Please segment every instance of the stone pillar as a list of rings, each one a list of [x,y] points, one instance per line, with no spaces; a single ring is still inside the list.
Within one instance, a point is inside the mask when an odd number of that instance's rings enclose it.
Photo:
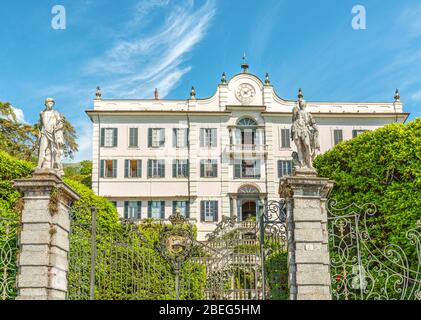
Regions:
[[[309,173],[300,175],[299,173],[291,177],[286,177],[281,180],[281,189],[284,193],[280,196],[286,198],[287,206],[288,250],[289,280],[290,300],[331,300],[330,261],[328,247],[327,214],[325,207],[327,197],[333,187],[333,182],[328,179],[318,177],[314,174]],[[285,190],[289,190],[286,194],[285,196]]]
[[[232,210],[233,212],[231,213],[231,217],[235,217],[234,216],[238,218],[238,199],[236,195],[232,195],[231,197],[232,201]]]
[[[60,177],[53,171],[40,171],[33,174],[32,178],[14,181],[14,187],[22,192],[24,205],[21,218],[22,226],[20,238],[20,247],[18,280],[19,300],[63,300],[67,298],[67,281],[70,221],[69,208],[72,202],[79,199],[78,195],[62,181]]]

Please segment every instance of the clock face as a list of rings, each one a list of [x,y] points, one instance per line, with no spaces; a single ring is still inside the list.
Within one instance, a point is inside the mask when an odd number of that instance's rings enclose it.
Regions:
[[[252,102],[256,94],[256,92],[253,86],[249,84],[245,83],[239,85],[236,92],[237,99],[241,102],[245,104],[248,104]]]

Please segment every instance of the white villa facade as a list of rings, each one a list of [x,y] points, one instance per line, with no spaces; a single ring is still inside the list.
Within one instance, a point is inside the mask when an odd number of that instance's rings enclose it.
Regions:
[[[243,72],[236,75],[228,81],[224,74],[214,96],[204,99],[196,98],[193,88],[188,100],[162,100],[157,97],[150,100],[116,100],[102,99],[98,92],[92,109],[86,111],[93,123],[93,188],[96,193],[114,202],[121,216],[131,219],[143,219],[147,218],[168,219],[176,207],[197,225],[200,239],[213,230],[222,216],[236,216],[241,220],[255,216],[260,204],[265,201],[278,199],[279,178],[291,174],[293,143],[290,138],[292,111],[297,101],[284,100],[277,95],[268,78],[262,81],[256,76],[248,72],[248,65],[243,65]],[[342,102],[306,102],[318,125],[322,153],[344,140],[349,140],[366,130],[373,130],[389,123],[406,121],[408,114],[404,112],[397,93],[395,101],[366,103]]]

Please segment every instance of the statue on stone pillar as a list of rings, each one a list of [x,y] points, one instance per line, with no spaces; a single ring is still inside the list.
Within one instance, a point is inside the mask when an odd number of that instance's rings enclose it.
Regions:
[[[52,109],[54,108],[55,102],[53,98],[47,98],[45,101],[45,110],[40,113],[40,125],[41,123],[39,138],[39,153],[38,166],[36,170],[45,170],[51,169],[57,172],[60,176],[64,175],[62,160],[64,144],[64,137],[63,133],[64,125],[64,121],[60,113]]]
[[[319,132],[315,121],[311,114],[306,109],[307,104],[303,97],[302,92],[300,88],[298,96],[298,106],[294,107],[291,132],[291,137],[297,148],[297,152],[293,153],[294,170],[305,171],[311,171],[315,172],[313,165],[313,161],[320,150],[319,137]]]

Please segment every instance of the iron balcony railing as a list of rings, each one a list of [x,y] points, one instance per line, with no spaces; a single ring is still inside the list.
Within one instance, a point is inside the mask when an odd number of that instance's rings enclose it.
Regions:
[[[241,152],[239,153],[246,152],[265,153],[269,152],[268,151],[268,145],[258,144],[230,144],[228,148],[229,152]]]

